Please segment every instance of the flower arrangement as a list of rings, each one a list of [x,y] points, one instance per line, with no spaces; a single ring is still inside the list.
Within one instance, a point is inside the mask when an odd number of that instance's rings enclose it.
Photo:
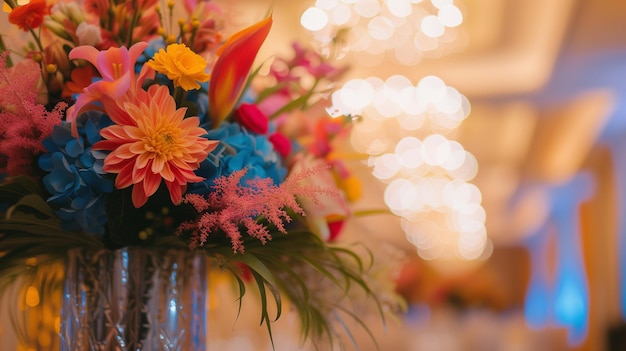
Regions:
[[[321,105],[320,95],[347,69],[333,66],[314,52],[294,43],[293,59],[275,58],[266,75],[253,63],[272,26],[272,15],[224,39],[223,10],[212,1],[96,1],[4,0],[9,22],[30,36],[22,47],[9,47],[0,39],[0,164],[0,279],[2,285],[23,274],[24,261],[36,256],[41,262],[62,258],[72,247],[114,249],[131,246],[170,246],[205,252],[217,268],[232,272],[244,297],[247,283],[256,286],[263,304],[262,316],[271,337],[271,317],[266,303],[272,298],[277,308],[275,319],[281,315],[281,295],[291,301],[299,314],[304,336],[333,343],[337,336],[333,322],[341,310],[359,322],[359,314],[340,304],[343,297],[358,295],[383,315],[401,305],[387,284],[375,284],[362,255],[337,239],[344,219],[350,215],[349,203],[360,195],[359,182],[333,153],[332,139],[347,132],[352,118],[332,119],[318,113],[314,119],[304,113]],[[323,293],[310,288],[308,283],[323,279],[328,283]],[[185,14],[177,23],[173,19],[177,10]],[[308,76],[306,85],[300,76]]]

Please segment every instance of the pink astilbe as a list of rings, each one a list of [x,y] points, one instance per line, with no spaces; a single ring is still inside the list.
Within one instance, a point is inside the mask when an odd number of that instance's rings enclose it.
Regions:
[[[6,157],[7,165],[0,165],[0,172],[10,176],[24,174],[28,175],[33,173],[33,165],[38,155],[45,150],[42,144],[42,140],[51,134],[54,126],[61,123],[63,114],[66,107],[66,103],[59,103],[51,110],[47,110],[45,106],[37,102],[39,92],[37,86],[41,71],[36,63],[28,60],[20,62],[11,69],[6,66],[7,53],[0,53],[0,125],[0,153]]]
[[[287,208],[304,217],[305,213],[296,200],[296,196],[305,196],[317,203],[317,196],[321,194],[335,194],[333,190],[311,185],[303,185],[299,182],[316,171],[308,170],[290,177],[279,186],[274,185],[272,180],[268,178],[258,178],[248,181],[246,186],[241,185],[240,181],[248,169],[243,169],[233,173],[229,176],[216,179],[211,193],[206,196],[191,194],[185,196],[183,201],[193,206],[199,215],[196,220],[183,223],[178,229],[177,234],[191,233],[190,248],[196,248],[205,244],[212,233],[223,232],[230,238],[234,252],[244,253],[243,236],[240,230],[240,226],[245,227],[247,235],[258,239],[264,244],[272,238],[266,225],[256,219],[264,218],[281,232],[288,233],[283,224],[292,220],[288,213]]]

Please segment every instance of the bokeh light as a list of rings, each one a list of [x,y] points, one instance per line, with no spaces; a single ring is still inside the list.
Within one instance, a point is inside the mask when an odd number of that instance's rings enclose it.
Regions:
[[[405,65],[414,65],[420,62],[423,57],[437,57],[448,51],[461,50],[465,45],[461,39],[463,16],[461,9],[454,1],[419,0],[317,0],[313,6],[307,8],[301,16],[300,21],[302,26],[312,32],[312,43],[322,52],[328,54],[330,46],[340,57],[350,52],[358,53],[362,59],[361,64],[374,63],[378,60],[367,61],[362,55],[391,55],[399,63]]]
[[[369,155],[367,163],[375,177],[385,184],[384,201],[391,211],[402,218],[402,226],[408,241],[415,245],[420,256],[428,260],[459,258],[465,260],[476,260],[488,257],[491,245],[485,228],[486,214],[481,204],[482,196],[479,188],[470,182],[478,172],[477,159],[461,143],[453,139],[454,132],[469,114],[470,105],[466,98],[455,89],[436,76],[425,76],[415,85],[405,76],[395,75],[383,81],[378,78],[356,79],[349,80],[331,95],[332,106],[328,109],[337,115],[361,116],[360,122],[355,125],[351,137],[352,146],[358,151]]]

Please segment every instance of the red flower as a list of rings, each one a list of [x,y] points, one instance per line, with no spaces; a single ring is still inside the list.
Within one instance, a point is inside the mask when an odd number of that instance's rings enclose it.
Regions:
[[[267,116],[259,109],[257,105],[253,104],[244,104],[246,103],[240,105],[237,109],[235,117],[238,123],[245,127],[248,131],[259,134],[263,134],[267,133],[269,126],[269,120]]]
[[[62,97],[70,97],[74,94],[78,93],[82,93],[86,87],[92,83],[92,78],[97,75],[92,65],[87,65],[85,66],[76,68],[72,70],[70,76],[70,80],[64,84],[62,93]]]
[[[208,91],[209,103],[209,113],[214,126],[219,125],[232,111],[237,101],[240,97],[244,89],[252,66],[259,50],[269,33],[272,23],[271,15],[259,22],[231,35],[227,41],[216,52],[218,57],[214,65]]]
[[[46,15],[50,12],[45,0],[32,0],[27,4],[15,7],[9,14],[9,22],[16,25],[21,29],[25,31],[39,27],[42,23],[45,15]]]
[[[272,143],[275,150],[285,159],[291,153],[292,147],[290,140],[282,134],[278,133],[273,133],[275,134],[270,135],[268,139]]]
[[[342,230],[345,223],[346,222],[342,219],[336,219],[338,218],[342,218],[338,216],[330,216],[327,218],[327,222],[329,231],[329,236],[328,241],[330,242],[334,242],[339,236]]]

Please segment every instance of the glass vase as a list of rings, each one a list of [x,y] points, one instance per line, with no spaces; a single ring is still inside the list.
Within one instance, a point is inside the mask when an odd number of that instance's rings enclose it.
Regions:
[[[129,247],[114,251],[104,250],[96,251],[74,250],[69,253],[61,314],[61,351],[68,351],[110,351],[148,350],[152,351],[169,350],[205,350],[207,321],[206,316],[206,255],[177,249]]]

